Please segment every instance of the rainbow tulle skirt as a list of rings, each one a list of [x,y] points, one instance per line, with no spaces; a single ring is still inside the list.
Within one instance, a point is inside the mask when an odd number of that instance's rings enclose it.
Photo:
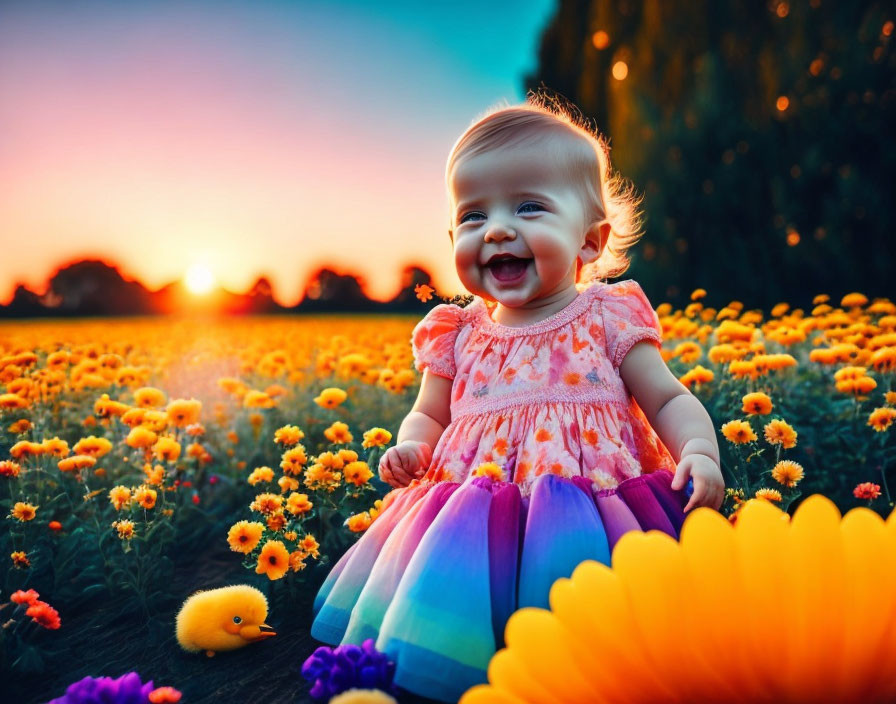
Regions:
[[[530,497],[521,497],[517,484],[482,476],[465,482],[416,483],[390,492],[384,499],[380,514],[356,543],[335,564],[315,598],[311,636],[332,645],[375,639],[376,648],[396,663],[395,684],[417,695],[454,703],[473,685],[487,682],[486,670],[493,654],[504,645],[505,622],[516,609],[529,606],[547,608],[550,588],[558,578],[569,577],[580,562],[590,559],[609,565],[613,546],[628,530],[660,530],[678,539],[689,493],[671,490],[672,473],[663,469],[623,481],[616,488],[595,490],[588,478],[543,474],[534,482]]]

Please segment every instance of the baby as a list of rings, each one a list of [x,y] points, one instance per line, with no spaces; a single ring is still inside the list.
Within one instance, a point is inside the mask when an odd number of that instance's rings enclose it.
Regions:
[[[528,328],[561,315],[591,286],[607,286],[598,279],[621,274],[628,265],[623,252],[638,239],[633,198],[621,190],[619,177],[609,178],[608,149],[603,139],[569,111],[553,110],[531,98],[528,104],[494,110],[470,129],[455,143],[446,171],[451,220],[449,230],[457,272],[465,288],[490,305],[490,319],[503,329]],[[692,477],[693,492],[684,512],[703,505],[718,510],[725,495],[716,436],[709,414],[695,396],[667,369],[655,337],[638,341],[617,361],[619,377],[676,463],[671,489],[680,491]],[[439,375],[431,364],[424,370],[418,398],[398,431],[397,444],[386,452],[379,463],[379,476],[393,487],[403,487],[425,475],[433,458],[433,451],[451,421],[453,374]]]

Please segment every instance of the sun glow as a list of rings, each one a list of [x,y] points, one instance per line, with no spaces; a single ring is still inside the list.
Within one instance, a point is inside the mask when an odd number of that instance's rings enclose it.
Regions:
[[[205,265],[196,263],[190,266],[184,277],[184,281],[187,288],[191,293],[198,295],[204,294],[210,291],[214,283],[214,278],[211,272]]]

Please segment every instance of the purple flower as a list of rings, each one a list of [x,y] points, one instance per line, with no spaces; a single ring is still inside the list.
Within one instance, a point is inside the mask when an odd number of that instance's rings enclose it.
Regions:
[[[332,697],[350,688],[378,689],[397,696],[397,689],[392,682],[395,671],[395,663],[374,648],[374,639],[367,639],[361,645],[345,644],[332,648],[325,646],[318,647],[303,663],[301,671],[303,678],[313,683],[309,695],[316,699]]]
[[[52,700],[47,704],[148,704],[148,694],[155,689],[151,680],[144,685],[136,672],[132,672],[115,679],[104,677],[95,678],[88,676],[68,686],[65,695]]]

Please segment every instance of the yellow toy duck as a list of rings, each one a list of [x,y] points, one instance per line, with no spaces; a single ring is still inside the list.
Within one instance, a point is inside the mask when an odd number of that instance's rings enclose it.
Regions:
[[[217,652],[233,650],[277,634],[264,622],[268,612],[267,600],[261,591],[248,585],[234,585],[215,589],[197,591],[187,598],[176,617],[176,637],[183,650],[196,653],[205,650],[207,656],[212,657]]]

